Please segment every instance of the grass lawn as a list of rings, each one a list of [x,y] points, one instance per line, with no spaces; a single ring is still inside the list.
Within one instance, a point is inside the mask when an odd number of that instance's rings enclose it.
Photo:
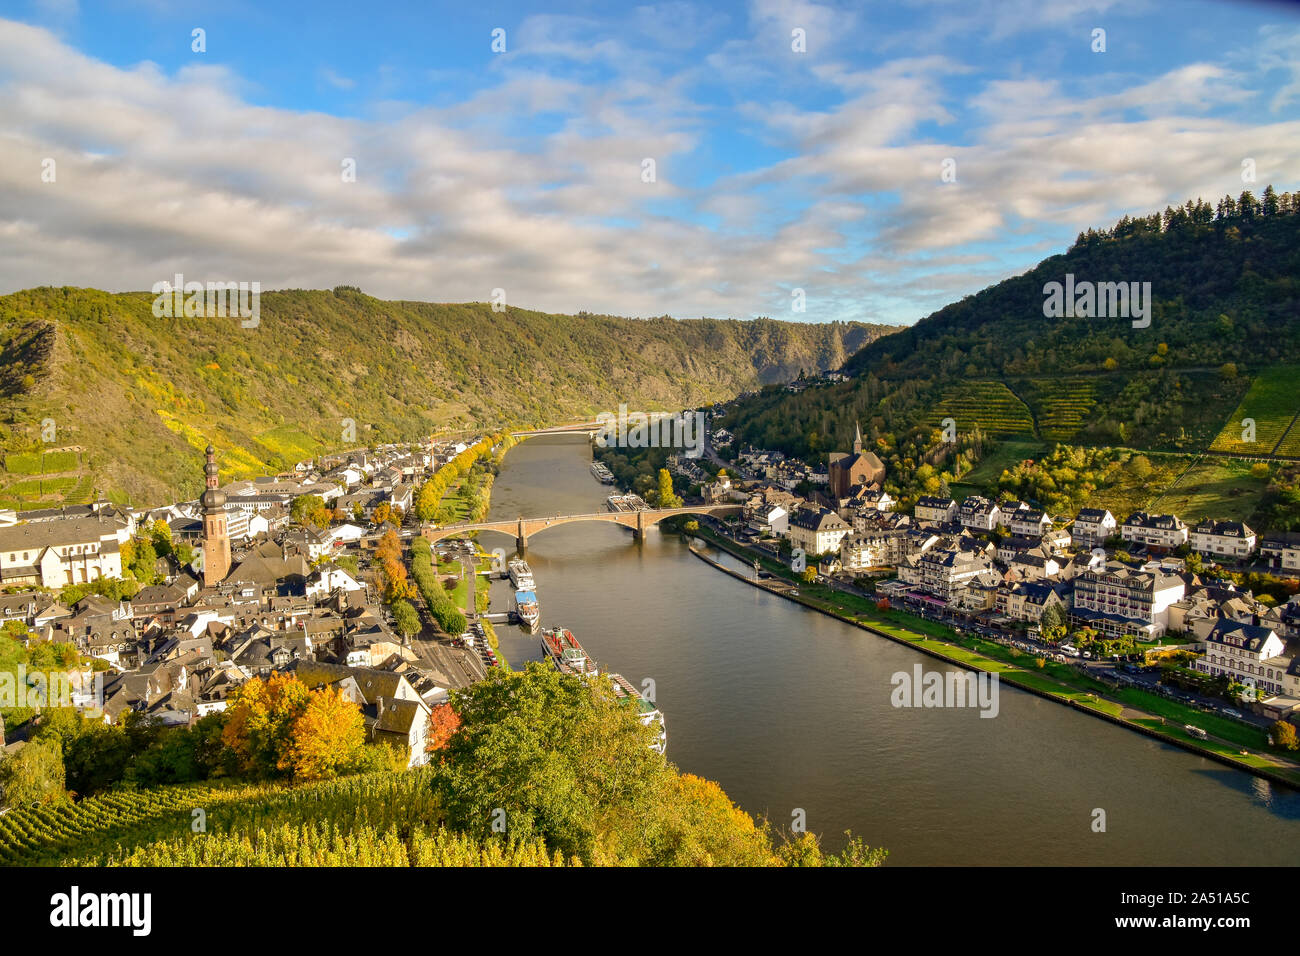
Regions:
[[[1247,520],[1254,511],[1266,488],[1267,479],[1252,478],[1250,471],[1252,464],[1248,462],[1207,457],[1190,469],[1174,484],[1164,489],[1149,505],[1151,509],[1182,515],[1189,523],[1207,516],[1223,520]]]
[[[1001,442],[965,476],[958,482],[950,486],[953,495],[959,499],[968,494],[986,494],[993,489],[1003,470],[1013,467],[1025,459],[1035,459],[1048,449],[1048,445],[1040,441],[1009,440]]]

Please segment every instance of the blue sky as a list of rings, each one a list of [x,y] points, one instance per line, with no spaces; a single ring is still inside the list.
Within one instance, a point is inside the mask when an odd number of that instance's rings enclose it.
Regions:
[[[571,4],[336,3],[282,4],[46,0],[0,6],[0,186],[13,201],[0,210],[0,292],[49,283],[140,290],[179,271],[194,279],[261,281],[263,288],[357,285],[380,297],[484,302],[499,288],[515,307],[624,314],[909,322],[1063,249],[1081,229],[1194,197],[1300,184],[1300,16],[1291,5],[1093,0],[893,3]],[[1242,160],[1254,160],[1257,183],[1242,183]],[[807,312],[792,312],[792,289],[804,289]],[[505,30],[505,53],[492,52],[493,30]],[[193,29],[205,30],[206,51],[192,50]],[[339,174],[345,160],[355,160],[355,182]],[[940,178],[945,159],[954,161],[955,182]],[[1095,29],[1105,30],[1105,51],[1093,51]],[[646,159],[655,161],[654,181],[642,179]]]

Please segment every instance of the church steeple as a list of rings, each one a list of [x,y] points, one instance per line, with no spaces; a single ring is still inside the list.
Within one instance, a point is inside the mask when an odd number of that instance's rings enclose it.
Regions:
[[[228,518],[225,507],[227,495],[219,489],[219,470],[215,458],[215,449],[210,443],[205,450],[205,481],[206,489],[200,500],[203,517],[203,561],[204,585],[212,586],[223,580],[229,572],[232,560],[228,529]]]
[[[854,454],[860,454],[862,450],[862,437],[859,423],[855,421],[855,437],[853,449]]]

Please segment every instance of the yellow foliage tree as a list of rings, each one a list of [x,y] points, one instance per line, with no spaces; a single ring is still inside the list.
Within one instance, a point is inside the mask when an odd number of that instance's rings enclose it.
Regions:
[[[287,746],[280,756],[278,769],[290,771],[295,778],[305,780],[332,778],[354,762],[365,743],[364,724],[360,708],[332,686],[311,692],[304,711],[294,720]]]

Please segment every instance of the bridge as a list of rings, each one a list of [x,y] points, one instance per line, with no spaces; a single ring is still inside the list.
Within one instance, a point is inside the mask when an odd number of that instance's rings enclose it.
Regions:
[[[549,528],[577,522],[592,521],[617,524],[633,530],[635,540],[643,540],[647,529],[665,519],[682,515],[697,515],[716,516],[739,513],[742,509],[741,504],[720,504],[619,512],[601,512],[584,514],[558,515],[546,518],[519,518],[509,520],[451,524],[440,527],[426,526],[422,528],[421,534],[432,543],[447,537],[460,536],[479,531],[494,531],[515,536],[517,549],[526,550],[529,537]]]
[[[603,428],[603,423],[596,421],[591,421],[525,430],[512,431],[511,435],[517,438],[561,434],[574,434],[583,433],[591,435]]]

